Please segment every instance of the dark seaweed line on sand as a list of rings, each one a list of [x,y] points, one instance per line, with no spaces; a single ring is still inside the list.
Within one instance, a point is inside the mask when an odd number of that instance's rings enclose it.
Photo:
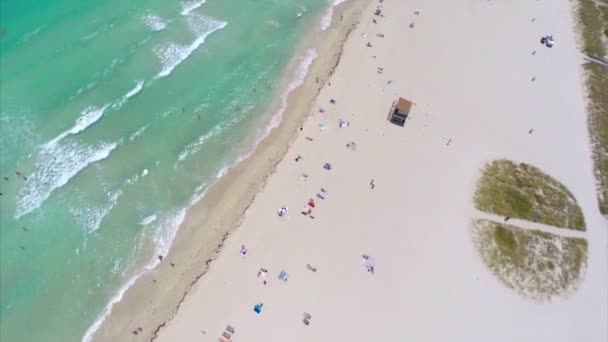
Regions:
[[[246,212],[253,203],[258,195],[260,190],[264,188],[268,182],[269,178],[276,172],[278,164],[283,160],[289,148],[295,139],[295,134],[294,137],[284,149],[281,154],[282,155],[274,164],[245,208],[241,212],[238,220],[231,230],[224,234],[220,242],[216,247],[211,258],[207,259],[205,262],[205,266],[202,272],[195,276],[186,289],[183,295],[176,305],[173,315],[167,320],[161,323],[153,330],[150,342],[156,341],[159,331],[167,325],[176,315],[185,299],[199,279],[207,273],[212,262],[216,260],[223,248],[224,244],[231,232],[238,228],[242,223]],[[335,62],[328,74],[327,80],[332,76],[339,64],[344,50],[344,45],[351,34],[360,22],[358,21],[353,23],[340,43],[340,49]],[[313,98],[316,99],[325,83],[325,80],[320,87],[319,86]],[[310,114],[308,114],[300,121],[304,122]]]

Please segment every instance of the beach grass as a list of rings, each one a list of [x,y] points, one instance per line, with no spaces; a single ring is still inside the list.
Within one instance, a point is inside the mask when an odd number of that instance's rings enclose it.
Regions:
[[[604,57],[606,54],[606,48],[602,40],[602,35],[606,34],[608,30],[608,3],[603,3],[599,1],[589,0],[579,0],[577,13],[579,22],[582,41],[582,48],[584,53],[590,56],[599,57]]]
[[[593,149],[594,166],[596,178],[599,207],[602,214],[608,217],[608,95],[608,68],[595,63],[586,63],[584,67],[586,78],[586,84],[589,103],[589,110],[588,123]],[[608,0],[580,0],[577,13],[583,52],[589,56],[605,58],[608,52],[605,42],[608,40]]]
[[[593,155],[597,185],[598,198],[600,210],[604,215],[608,216],[608,94],[608,69],[600,65],[592,63],[588,63],[584,65],[587,81],[587,91],[589,99],[589,127],[593,148]]]
[[[486,165],[484,169],[475,194],[475,206],[482,211],[508,217],[518,218],[558,227],[584,231],[586,227],[582,210],[571,193],[564,185],[535,167],[523,163],[517,164],[508,160],[496,160]]]
[[[517,227],[483,219],[473,221],[473,231],[474,241],[484,263],[503,284],[524,296],[539,301],[549,300],[556,296],[567,295],[576,289],[586,265],[587,251],[587,241],[580,238],[568,238],[547,233],[536,230],[525,230]]]

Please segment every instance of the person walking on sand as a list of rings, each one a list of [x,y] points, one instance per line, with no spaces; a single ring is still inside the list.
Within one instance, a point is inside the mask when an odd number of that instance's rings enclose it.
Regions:
[[[366,254],[363,254],[362,256],[364,260],[364,266],[366,267],[367,271],[371,273],[372,275],[374,274],[375,266],[375,260],[370,256]]]

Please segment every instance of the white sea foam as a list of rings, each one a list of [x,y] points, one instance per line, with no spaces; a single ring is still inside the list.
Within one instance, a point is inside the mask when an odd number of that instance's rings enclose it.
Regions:
[[[115,109],[122,107],[126,101],[134,96],[135,96],[140,93],[143,88],[144,82],[145,81],[138,81],[134,88],[130,89],[126,94],[112,105],[112,108]]]
[[[144,226],[149,224],[157,220],[157,214],[155,213],[142,219],[139,224]]]
[[[90,342],[92,339],[94,334],[99,328],[103,322],[111,312],[113,305],[121,301],[125,293],[146,271],[140,271],[130,278],[120,287],[110,301],[106,306],[102,312],[93,323],[87,330],[80,341],[85,342]]]
[[[132,141],[139,136],[146,130],[149,125],[150,124],[145,124],[147,125],[143,126],[140,128],[134,133],[129,137],[129,141]]]
[[[300,86],[303,82],[308,72],[309,67],[318,56],[317,50],[313,49],[308,49],[305,53],[301,58],[300,62],[295,70],[293,79],[288,85],[281,98],[281,104],[279,108],[270,121],[270,125],[266,132],[261,139],[265,138],[269,133],[273,129],[277,127],[281,121],[283,113],[287,107],[287,100],[289,95],[292,91]]]
[[[21,38],[21,42],[26,42],[30,40],[32,38],[37,35],[41,32],[42,27],[39,27],[34,30],[26,34]]]
[[[175,113],[177,108],[176,107],[172,107],[174,108],[171,108],[162,113],[161,116],[163,118],[165,118],[171,114]]]
[[[50,149],[55,145],[61,140],[67,136],[79,134],[95,123],[101,119],[106,109],[109,105],[105,104],[102,108],[100,108],[93,106],[89,106],[84,110],[71,128],[63,132],[53,139],[42,146]]]
[[[86,232],[90,234],[98,230],[103,220],[108,213],[114,208],[117,203],[119,198],[122,194],[122,190],[120,189],[116,191],[108,194],[109,201],[103,205],[99,207],[87,207],[80,209],[72,209],[70,210],[76,217],[80,224],[84,227]]]
[[[219,135],[226,130],[238,124],[245,116],[237,116],[226,122],[221,123],[215,126],[208,132],[202,135],[194,142],[188,145],[178,156],[178,163],[174,164],[174,168],[177,168],[178,164],[190,156],[198,152],[203,145],[210,139],[214,137]],[[237,110],[237,105],[238,101],[235,99],[225,107],[228,108],[234,107],[233,111]],[[245,112],[251,107],[247,106],[239,109]]]
[[[170,213],[164,220],[158,221],[157,227],[157,231],[155,232],[153,240],[155,244],[156,253],[159,255],[167,255],[178,230],[185,218],[187,208],[183,208]],[[147,270],[151,270],[158,265],[159,262],[155,255],[152,262],[147,266]]]
[[[320,25],[322,30],[324,31],[328,29],[331,25],[333,14],[333,8],[346,1],[347,0],[333,0],[321,20],[321,24]]]
[[[124,98],[128,99],[138,94],[143,88],[144,81],[138,81],[135,87],[133,88],[128,92],[124,96]]]
[[[157,32],[161,31],[166,28],[168,22],[159,16],[152,14],[146,14],[142,19],[146,26],[151,30],[155,32]]]
[[[315,49],[308,49],[301,58],[299,63],[294,72],[293,78],[281,96],[281,103],[278,109],[272,117],[269,123],[263,131],[258,136],[253,148],[247,153],[238,157],[232,164],[222,167],[216,175],[216,178],[221,178],[232,168],[251,156],[261,141],[267,137],[274,128],[278,127],[282,119],[284,111],[287,107],[287,100],[290,93],[302,84],[308,72],[308,70],[313,61],[319,56]]]
[[[19,218],[24,215],[38,208],[42,203],[48,199],[52,192],[68,183],[75,176],[89,165],[107,158],[114,149],[119,145],[120,141],[117,142],[102,144],[96,146],[84,145],[72,142],[48,145],[44,146],[39,153],[37,162],[34,166],[34,171],[28,177],[19,193],[16,208],[15,218]]]
[[[189,203],[189,206],[192,206],[197,203],[203,198],[204,198],[206,194],[208,189],[207,187],[207,183],[203,183],[195,189],[194,193]]]
[[[224,28],[227,24],[227,22],[214,19],[208,17],[191,15],[187,17],[190,28],[194,31],[197,37],[191,44],[185,46],[174,43],[170,43],[166,45],[156,48],[155,51],[162,64],[162,70],[154,78],[159,78],[167,76],[180,64],[190,56],[197,48],[203,44],[209,35],[216,31]]]
[[[137,181],[139,178],[139,174],[136,174],[126,180],[125,183],[127,185],[133,184],[133,183],[137,182]]]
[[[111,313],[114,305],[122,300],[127,290],[143,275],[149,271],[154,269],[160,262],[156,255],[167,255],[169,251],[170,247],[179,227],[185,218],[186,208],[175,211],[166,216],[163,220],[156,221],[153,240],[155,247],[155,253],[145,267],[131,277],[119,288],[100,314],[90,327],[86,331],[81,340],[83,342],[90,342],[96,332],[105,320]]]
[[[87,35],[82,38],[84,40],[89,40],[93,38],[99,34],[100,33],[102,33],[111,29],[114,27],[114,24],[112,23],[104,25],[103,25],[93,32]]]
[[[120,267],[121,259],[119,258],[120,259],[115,259],[114,264],[112,271],[112,274],[115,275],[117,274],[120,269]]]
[[[183,161],[189,156],[197,152],[201,145],[203,145],[205,142],[221,133],[224,128],[224,124],[218,124],[205,134],[200,136],[196,141],[188,145],[178,156],[178,161]]]
[[[180,14],[184,16],[187,15],[194,10],[202,6],[202,5],[206,3],[206,0],[194,0],[190,1],[186,1],[181,3],[182,7]]]

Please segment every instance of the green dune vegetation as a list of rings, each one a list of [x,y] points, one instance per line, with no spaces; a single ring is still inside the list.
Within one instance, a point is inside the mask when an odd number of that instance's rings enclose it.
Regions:
[[[502,283],[526,297],[539,301],[547,301],[556,296],[562,296],[573,292],[578,286],[582,274],[586,268],[587,250],[587,243],[585,239],[564,237],[535,230],[526,230],[488,220],[479,219],[474,221],[473,228],[473,239],[483,261]]]
[[[608,218],[608,95],[608,67],[599,63],[588,62],[583,65],[586,76],[587,92],[589,103],[588,109],[589,113],[588,122],[593,148],[593,154],[600,211]],[[586,55],[606,62],[608,51],[606,44],[608,40],[608,0],[579,0],[577,13],[579,24],[582,49]]]
[[[523,163],[517,164],[508,160],[496,160],[486,165],[484,169],[475,194],[475,204],[478,210],[507,217],[518,218],[563,228],[585,231],[586,227],[582,211],[575,198],[564,185],[535,167]]]

